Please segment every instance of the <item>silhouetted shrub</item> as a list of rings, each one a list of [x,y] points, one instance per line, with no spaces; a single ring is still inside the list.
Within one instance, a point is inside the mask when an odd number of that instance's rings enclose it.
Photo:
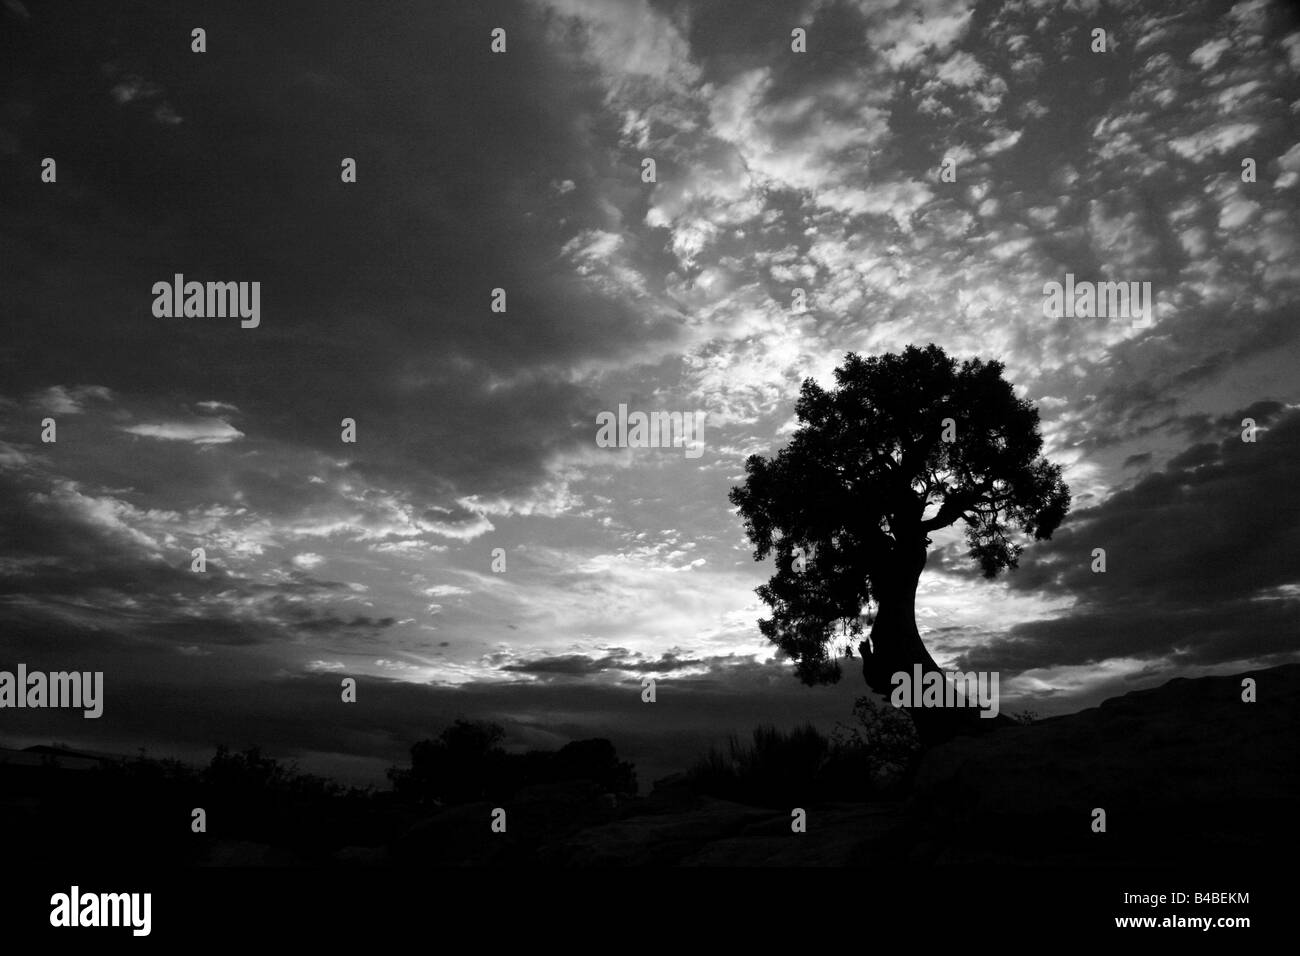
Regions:
[[[725,752],[713,747],[686,774],[694,792],[758,806],[784,807],[818,801],[867,799],[892,795],[901,787],[920,747],[910,717],[867,696],[854,703],[855,726],[840,725],[829,739],[810,724],[785,732],[767,724],[754,729],[750,744],[742,744],[737,736],[731,735]]]
[[[387,775],[400,799],[417,804],[460,804],[482,800],[507,800],[525,786],[589,779],[610,793],[636,793],[636,776],[632,764],[618,760],[614,746],[606,739],[593,739],[568,743],[559,752],[533,751],[509,755],[499,746],[505,731],[497,724],[459,719],[450,727],[444,729],[437,739],[420,741],[412,747],[410,768],[390,768]]]
[[[451,726],[444,729],[437,739],[419,741],[411,747],[411,765],[409,769],[390,768],[388,776],[398,794],[415,802],[464,803],[486,798],[501,775],[501,763],[505,755],[499,744],[504,737],[504,729],[493,723],[457,719]]]
[[[855,701],[853,713],[857,725],[838,724],[833,738],[837,751],[847,764],[865,771],[868,791],[874,795],[890,795],[902,786],[920,751],[920,741],[912,720],[906,712],[883,703],[871,696],[862,696]]]
[[[570,742],[554,755],[554,781],[587,779],[599,784],[605,791],[618,794],[637,794],[637,785],[635,770],[631,763],[618,760],[615,748],[611,741],[601,738]]]
[[[810,797],[826,799],[823,774],[831,757],[831,742],[812,726],[808,725],[785,732],[771,725],[761,725],[752,731],[752,742],[746,745],[734,734],[729,737],[726,754],[714,748],[688,772],[688,778],[696,792],[762,806],[786,806],[793,800],[806,802]]]

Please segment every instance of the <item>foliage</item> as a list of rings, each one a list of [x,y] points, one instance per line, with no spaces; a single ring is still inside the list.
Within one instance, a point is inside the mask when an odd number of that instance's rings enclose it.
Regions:
[[[753,805],[783,807],[828,800],[865,800],[895,795],[918,751],[917,736],[907,715],[867,697],[857,699],[853,713],[857,726],[839,725],[829,738],[809,724],[784,731],[768,724],[754,728],[750,743],[744,743],[734,734],[730,736],[725,750],[713,747],[687,772],[688,781],[696,792]]]
[[[919,751],[919,739],[911,718],[906,713],[871,696],[863,696],[856,699],[853,710],[856,726],[838,724],[832,738],[840,748],[857,752],[869,767],[873,779],[878,785],[887,786],[899,780],[910,768]]]
[[[770,459],[755,454],[746,461],[747,480],[728,495],[743,519],[757,561],[775,553],[776,573],[756,591],[773,613],[758,623],[763,634],[795,661],[798,677],[810,684],[838,681],[839,665],[827,650],[837,632],[847,639],[862,635],[862,607],[916,582],[933,532],[963,521],[969,553],[987,577],[1016,566],[1023,547],[1019,537],[1049,538],[1069,509],[1070,495],[1059,468],[1042,457],[1037,409],[1015,395],[1000,362],[974,359],[958,363],[933,343],[923,348],[908,346],[902,353],[864,358],[851,353],[835,372],[836,387],[828,392],[809,379],[804,382],[795,408],[800,424],[789,444]],[[795,548],[810,556],[802,570],[795,563]]]
[[[630,763],[619,761],[612,743],[600,738],[573,742],[555,752],[543,751],[509,754],[500,746],[505,730],[494,723],[458,719],[435,739],[421,741],[412,746],[410,768],[391,768],[387,774],[399,797],[418,803],[458,804],[489,799],[506,799],[524,786],[582,779],[592,780],[611,793],[636,794],[636,773]]]

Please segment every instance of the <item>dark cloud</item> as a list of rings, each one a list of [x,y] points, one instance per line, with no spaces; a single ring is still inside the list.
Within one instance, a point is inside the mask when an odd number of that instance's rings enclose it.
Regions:
[[[1272,307],[1262,311],[1228,315],[1212,312],[1189,315],[1181,322],[1182,334],[1153,343],[1143,342],[1141,352],[1120,347],[1104,363],[1091,370],[1089,378],[1099,384],[1097,392],[1083,401],[1082,415],[1065,429],[1070,444],[1092,454],[1126,441],[1155,441],[1180,432],[1195,440],[1217,440],[1241,429],[1241,417],[1251,416],[1261,423],[1279,414],[1284,404],[1272,399],[1258,399],[1238,416],[1180,412],[1185,394],[1196,386],[1209,387],[1216,378],[1221,380],[1228,370],[1268,352],[1272,363],[1282,367],[1296,350],[1299,333],[1289,307]],[[1226,347],[1212,359],[1198,359],[1199,353],[1222,342]]]
[[[658,659],[647,658],[639,654],[629,654],[624,651],[599,658],[578,654],[546,656],[520,663],[514,663],[503,666],[501,670],[543,676],[575,677],[595,675],[611,671],[626,671],[644,673],[664,673],[684,668],[703,666],[713,667],[736,662],[733,655],[698,658],[682,657],[670,652],[662,654]]]
[[[284,573],[271,583],[225,568],[220,550],[212,548],[211,563],[202,574],[191,570],[190,544],[207,544],[202,537],[161,546],[136,526],[148,515],[130,513],[131,504],[99,490],[58,484],[34,466],[30,470],[0,469],[0,538],[6,542],[0,564],[0,618],[15,622],[44,616],[53,621],[95,617],[103,628],[114,628],[138,640],[174,645],[181,631],[184,643],[238,646],[296,639],[306,634],[342,639],[364,638],[394,626],[395,617],[340,613],[334,606],[353,592],[346,583],[321,579],[296,569]]]
[[[594,293],[572,273],[556,269],[556,251],[582,229],[606,224],[603,209],[582,189],[558,197],[548,182],[604,175],[602,152],[590,150],[584,116],[600,110],[597,94],[546,46],[523,39],[544,29],[531,4],[396,5],[358,17],[351,3],[334,2],[275,17],[249,17],[199,4],[145,5],[120,12],[80,2],[49,8],[2,49],[17,74],[45,77],[40,85],[11,88],[8,101],[15,167],[38,169],[42,155],[57,157],[62,188],[48,188],[35,177],[6,177],[0,189],[10,235],[24,238],[6,251],[11,311],[4,360],[6,388],[25,390],[67,380],[108,381],[119,393],[225,401],[240,407],[247,437],[339,452],[339,419],[358,420],[357,471],[446,504],[457,493],[522,494],[542,478],[548,456],[585,438],[595,401],[581,388],[549,373],[577,362],[625,355],[669,331],[649,313]],[[151,285],[176,273],[201,279],[261,281],[263,324],[248,331],[221,319],[156,319]],[[293,494],[292,480],[251,472],[241,485],[260,502]],[[507,57],[491,58],[485,38],[502,21],[518,38]],[[188,33],[195,22],[207,25],[209,53],[191,54]],[[338,181],[343,156],[359,161],[357,184]],[[164,98],[183,121],[160,124],[152,108]],[[488,310],[493,288],[508,290],[508,314]],[[111,92],[124,86],[136,91],[126,103]]]
[[[1013,590],[1075,596],[1077,604],[1061,618],[1017,625],[1008,633],[965,655],[963,665],[1014,673],[1033,668],[1094,663],[1120,657],[1165,658],[1187,664],[1212,664],[1293,654],[1297,595],[1277,590],[1300,582],[1300,505],[1291,490],[1300,486],[1300,412],[1290,410],[1251,443],[1242,441],[1238,426],[1246,411],[1224,416],[1223,423],[1237,422],[1238,432],[1216,444],[1196,444],[1174,458],[1165,470],[1148,476],[1133,488],[1115,493],[1101,505],[1073,514],[1051,539],[1033,548],[1006,581]],[[1106,573],[1093,573],[1094,549],[1105,550]]]

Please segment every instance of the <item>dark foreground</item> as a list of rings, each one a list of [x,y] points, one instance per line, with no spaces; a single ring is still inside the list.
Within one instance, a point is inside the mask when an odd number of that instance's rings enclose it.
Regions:
[[[90,772],[64,759],[43,766],[1,767],[0,840],[9,859],[54,860],[98,869],[121,860],[162,868],[205,866],[417,867],[478,865],[495,867],[722,866],[1214,866],[1271,860],[1280,846],[1297,846],[1296,798],[1300,791],[1300,765],[1294,753],[1300,735],[1300,664],[1245,675],[1183,680],[1106,701],[1099,708],[949,743],[924,755],[903,792],[888,800],[760,807],[701,795],[681,776],[661,780],[646,798],[616,797],[595,781],[574,780],[523,787],[508,803],[504,831],[492,827],[492,801],[444,807],[406,805],[386,794],[355,797],[279,792],[242,802],[238,792],[191,792],[140,778]],[[210,822],[206,833],[191,832],[191,810],[203,804]],[[1257,680],[1257,703],[1241,701],[1244,676]],[[806,816],[805,832],[794,832],[792,815],[800,809]]]

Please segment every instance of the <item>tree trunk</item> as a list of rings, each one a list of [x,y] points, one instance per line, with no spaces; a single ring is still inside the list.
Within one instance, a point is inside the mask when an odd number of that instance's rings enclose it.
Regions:
[[[889,699],[894,690],[893,674],[906,673],[910,682],[914,679],[914,667],[919,664],[923,675],[934,672],[943,676],[943,672],[931,656],[920,637],[915,618],[915,597],[919,578],[927,559],[926,547],[921,546],[910,553],[895,554],[888,571],[876,583],[877,613],[870,632],[870,643],[864,641],[858,646],[863,660],[863,674],[869,689]],[[922,746],[928,748],[963,733],[978,733],[1012,722],[1003,715],[996,719],[981,718],[976,707],[905,707],[912,719]]]

